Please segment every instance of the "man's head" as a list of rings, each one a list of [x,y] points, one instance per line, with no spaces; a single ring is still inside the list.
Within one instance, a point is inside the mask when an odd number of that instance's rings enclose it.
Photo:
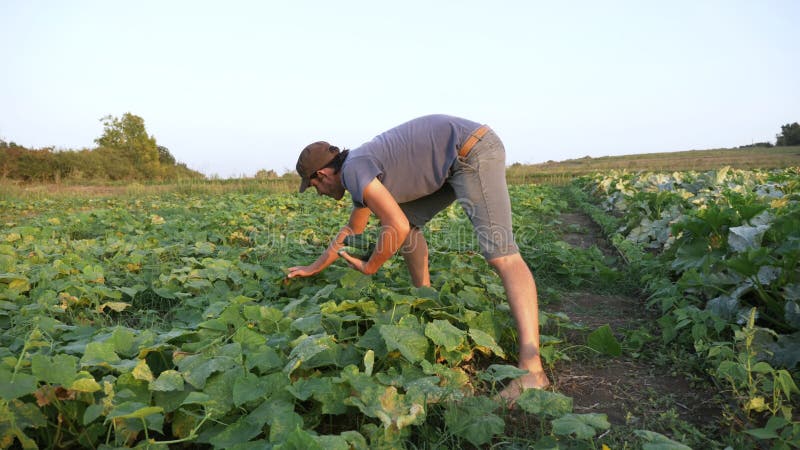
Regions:
[[[338,148],[324,141],[318,141],[307,146],[302,150],[297,162],[296,169],[301,178],[299,192],[303,192],[310,186],[315,186],[319,195],[327,195],[336,199],[341,199],[344,194],[344,189],[341,183],[338,171],[340,164],[336,165],[346,152],[340,152]]]

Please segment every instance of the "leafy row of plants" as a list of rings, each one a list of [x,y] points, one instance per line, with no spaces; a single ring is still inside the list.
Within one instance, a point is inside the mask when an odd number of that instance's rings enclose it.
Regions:
[[[651,295],[651,304],[659,306],[665,315],[659,320],[665,342],[676,342],[692,350],[719,385],[729,391],[740,406],[736,414],[754,436],[772,440],[776,446],[800,445],[800,423],[796,418],[799,394],[800,322],[800,175],[796,169],[765,171],[743,171],[724,168],[713,172],[649,173],[610,173],[581,178],[575,184],[596,206],[587,206],[627,260],[636,268]]]
[[[47,448],[187,447],[228,448],[428,448],[482,446],[499,440],[507,433],[503,406],[492,398],[504,383],[522,374],[513,365],[515,335],[499,278],[490,271],[470,240],[470,224],[456,206],[430,223],[432,288],[412,288],[401,260],[393,259],[374,277],[366,277],[338,263],[314,278],[286,281],[283,268],[314,259],[348,213],[346,204],[334,205],[310,196],[228,194],[213,198],[169,193],[162,196],[92,200],[47,200],[3,205],[26,215],[7,215],[0,237],[0,409],[0,447]],[[529,391],[517,403],[538,425],[523,442],[545,448],[598,448],[597,433],[610,427],[604,415],[573,413],[571,399],[553,392]],[[543,248],[553,239],[550,224],[561,207],[545,187],[519,187],[512,190],[521,244]],[[641,444],[685,448],[656,433],[641,430],[636,437]],[[543,355],[556,355],[558,340],[543,336]],[[541,259],[552,266],[564,263],[562,254],[556,251]],[[598,333],[599,347],[614,336]]]

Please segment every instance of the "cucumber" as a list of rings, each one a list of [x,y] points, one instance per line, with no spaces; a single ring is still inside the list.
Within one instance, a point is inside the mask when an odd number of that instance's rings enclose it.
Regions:
[[[363,234],[359,234],[355,235],[350,235],[346,236],[343,242],[345,246],[344,250],[353,256],[363,260],[368,260],[375,248],[375,243],[371,242],[368,237]]]

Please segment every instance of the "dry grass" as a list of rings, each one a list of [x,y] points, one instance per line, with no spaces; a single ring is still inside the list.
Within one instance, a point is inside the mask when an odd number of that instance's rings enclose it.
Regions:
[[[764,169],[794,167],[800,166],[800,147],[755,147],[757,148],[733,149],[696,150],[678,152],[641,154],[620,156],[609,156],[597,158],[586,157],[578,159],[529,165],[514,164],[507,170],[508,183],[517,184],[536,183],[565,184],[576,176],[592,173],[613,170],[646,171],[677,171],[694,170],[701,171],[717,169],[726,166],[741,169]]]
[[[656,153],[594,158],[588,157],[563,161],[529,165],[514,164],[507,169],[507,179],[510,184],[528,184],[532,183],[562,185],[569,183],[575,176],[611,170],[657,171],[710,170],[726,166],[742,169],[800,167],[800,147],[775,147],[736,149],[701,150],[666,153]],[[213,195],[231,192],[247,193],[260,192],[291,193],[296,191],[300,179],[296,175],[290,174],[281,178],[263,179],[244,178],[224,179],[192,180],[156,183],[112,183],[94,182],[78,184],[67,182],[52,184],[29,183],[0,179],[0,199],[13,199],[30,200],[50,198],[137,196],[153,195],[172,192]]]
[[[142,184],[137,182],[123,183],[107,183],[80,184],[62,183],[56,184],[24,183],[8,180],[0,180],[0,199],[10,199],[33,200],[47,198],[95,197],[100,198],[109,197],[144,196],[175,192],[189,194],[214,195],[233,192],[240,193],[265,192],[284,193],[295,192],[299,183],[299,178],[295,177],[272,179],[242,179],[208,180],[189,180],[170,183],[150,183]]]

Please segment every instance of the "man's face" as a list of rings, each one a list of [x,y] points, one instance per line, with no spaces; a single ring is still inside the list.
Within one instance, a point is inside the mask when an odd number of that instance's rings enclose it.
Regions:
[[[311,178],[310,183],[317,191],[318,195],[326,195],[339,201],[344,195],[345,190],[341,182],[340,174],[334,173],[333,168],[327,167],[315,172],[315,176]]]

